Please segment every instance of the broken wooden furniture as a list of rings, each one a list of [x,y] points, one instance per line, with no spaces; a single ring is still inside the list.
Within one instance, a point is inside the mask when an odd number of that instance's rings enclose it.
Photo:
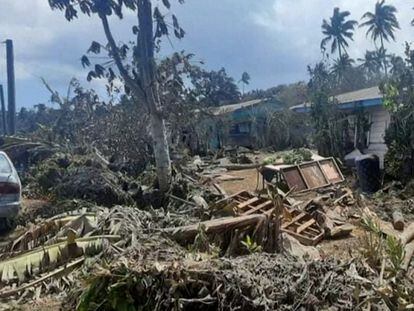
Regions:
[[[296,165],[267,165],[261,168],[260,171],[263,177],[263,186],[267,183],[275,184],[275,185],[284,190],[294,189],[295,192],[300,192],[318,189],[324,187],[343,182],[344,178],[338,166],[333,158],[327,158],[325,159],[303,163]]]
[[[302,244],[314,246],[324,237],[324,231],[310,214],[306,212],[301,212],[291,209],[286,203],[284,207],[285,210],[283,219],[282,230],[298,239]],[[225,199],[219,201],[214,205],[219,209],[227,209],[227,212],[239,216],[248,216],[254,214],[260,214],[270,216],[274,209],[274,205],[272,201],[266,197],[257,196],[247,191],[241,191]]]
[[[234,194],[226,198],[216,202],[214,205],[216,209],[227,209],[229,213],[238,216],[243,216],[253,214],[268,214],[274,207],[274,206],[271,200],[267,198],[254,195],[248,191],[244,190]]]
[[[322,240],[324,236],[324,230],[320,227],[316,221],[309,213],[293,210],[294,211],[289,211],[291,215],[291,219],[289,221],[285,216],[282,226],[282,231],[285,232],[294,237],[300,242],[305,245],[310,246],[314,246]]]

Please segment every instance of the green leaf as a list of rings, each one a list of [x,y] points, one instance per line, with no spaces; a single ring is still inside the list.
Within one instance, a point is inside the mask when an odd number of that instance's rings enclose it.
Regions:
[[[96,64],[95,67],[95,72],[97,77],[99,78],[103,76],[105,71],[105,68],[102,66],[98,64]]]
[[[101,44],[95,41],[94,40],[91,44],[90,48],[88,49],[87,53],[90,53],[91,52],[95,54],[99,54],[101,49]]]
[[[169,0],[162,0],[162,1],[164,5],[167,9],[170,9],[171,5],[170,6]]]
[[[179,25],[177,17],[174,15],[172,15],[173,24],[174,28],[178,29],[179,27]]]
[[[81,61],[83,68],[88,67],[91,65],[91,64],[87,56],[85,55],[83,55],[81,59]]]

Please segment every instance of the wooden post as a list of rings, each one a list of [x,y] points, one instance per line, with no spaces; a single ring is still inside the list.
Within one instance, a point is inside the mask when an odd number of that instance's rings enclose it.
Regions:
[[[392,213],[393,223],[394,229],[401,231],[404,230],[404,219],[403,215],[400,210],[396,210]]]
[[[14,62],[13,41],[9,39],[6,42],[6,47],[7,69],[7,79],[8,101],[8,125],[9,129],[8,130],[9,134],[14,135],[16,131],[16,127],[15,123],[16,117],[16,98],[15,81]]]
[[[3,135],[7,135],[7,127],[5,103],[4,94],[3,85],[0,84],[0,101],[2,117],[2,121]]]

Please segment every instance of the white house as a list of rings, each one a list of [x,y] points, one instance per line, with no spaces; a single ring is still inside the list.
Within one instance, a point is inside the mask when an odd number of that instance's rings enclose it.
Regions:
[[[333,96],[334,103],[337,104],[339,109],[349,112],[352,117],[352,111],[356,111],[357,108],[363,108],[365,113],[368,114],[369,122],[371,124],[369,132],[367,134],[367,148],[362,152],[375,154],[379,157],[381,169],[383,168],[384,156],[387,150],[387,147],[384,140],[385,132],[390,122],[390,112],[383,107],[383,96],[377,86],[375,87],[368,88]],[[309,112],[311,108],[311,103],[306,103],[291,107],[292,110],[298,112]],[[355,127],[355,134],[359,130]]]

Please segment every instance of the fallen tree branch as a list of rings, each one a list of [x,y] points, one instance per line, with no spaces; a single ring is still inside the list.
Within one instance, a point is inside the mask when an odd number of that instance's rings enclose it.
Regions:
[[[414,241],[413,241],[409,243],[405,246],[405,254],[403,262],[402,267],[403,270],[407,271],[411,261],[412,256],[413,258],[414,252]]]
[[[188,205],[195,207],[197,207],[197,204],[193,202],[191,202],[187,200],[180,198],[171,194],[167,194],[167,196],[175,200],[185,204]]]
[[[406,245],[408,243],[412,240],[413,240],[414,236],[414,223],[413,223],[407,227],[401,235],[401,238],[400,238],[402,245]]]
[[[50,278],[58,276],[69,273],[73,269],[83,264],[85,257],[82,257],[78,259],[43,276],[38,279],[26,284],[22,286],[11,290],[0,292],[0,297],[4,298],[7,297],[14,295],[24,290],[35,286],[40,283],[41,283]]]
[[[400,210],[395,210],[392,214],[393,221],[393,225],[395,229],[400,231],[404,230],[404,219],[403,215]]]
[[[249,169],[258,168],[262,165],[255,163],[257,164],[237,164],[221,165],[218,167],[223,168],[224,168],[228,170],[240,170]]]
[[[268,217],[265,215],[256,214],[252,215],[236,217],[230,217],[211,220],[192,225],[180,227],[172,228],[167,228],[162,231],[166,232],[175,240],[180,243],[185,243],[192,242],[197,234],[198,234],[200,225],[204,225],[206,234],[213,233],[218,234],[236,229],[236,228],[241,229],[248,227],[255,227],[259,222],[266,221]]]

